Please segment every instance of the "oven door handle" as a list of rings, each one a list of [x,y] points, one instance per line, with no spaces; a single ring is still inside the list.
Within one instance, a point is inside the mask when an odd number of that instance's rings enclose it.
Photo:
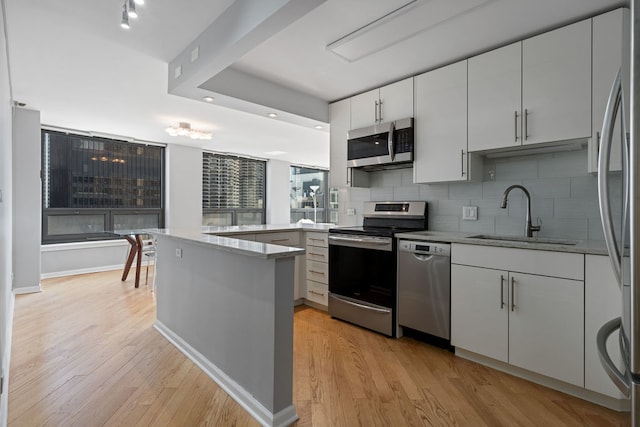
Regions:
[[[375,307],[374,307],[364,304],[357,303],[334,294],[331,294],[332,297],[350,305],[376,312],[387,314],[391,313],[391,309],[383,309]]]
[[[388,239],[383,239],[385,240],[373,238],[347,237],[342,237],[330,235],[328,240],[341,241],[354,242],[361,243],[365,243],[383,245],[388,245],[389,243]]]

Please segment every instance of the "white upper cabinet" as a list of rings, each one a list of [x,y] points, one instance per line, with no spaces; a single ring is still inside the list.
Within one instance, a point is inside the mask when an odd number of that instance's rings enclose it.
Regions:
[[[491,149],[519,146],[522,142],[521,99],[521,41],[468,59],[468,83],[469,87],[468,100],[468,120],[469,132],[468,145],[469,151],[479,151]]]
[[[350,129],[356,129],[374,125],[378,123],[386,122],[404,118],[413,117],[413,78],[407,78],[407,79],[360,94],[351,98],[351,124]]]
[[[469,59],[469,152],[513,147],[523,145],[591,137],[591,20],[586,20],[503,47]]]
[[[414,182],[419,183],[458,181],[465,181],[469,179],[470,164],[467,151],[467,61],[462,61],[420,75],[415,77],[415,124]],[[471,167],[474,171],[482,169]]]
[[[591,20],[586,20],[522,41],[522,111],[524,144],[529,144],[591,137]]]
[[[618,9],[593,18],[593,49],[592,112],[592,136],[589,144],[588,167],[589,172],[597,172],[600,140],[606,105],[612,85],[617,73],[621,66],[623,50],[629,39],[629,9]],[[614,138],[610,158],[610,170],[621,170],[621,157],[620,118],[618,117],[614,131]],[[625,87],[625,95],[628,96],[628,87]]]
[[[347,148],[347,137],[350,126],[350,100],[347,99],[330,104],[330,172],[329,176],[330,180],[330,187],[337,188],[348,187]]]
[[[335,102],[330,105],[330,187],[335,188],[358,187],[369,187],[369,178],[367,172],[352,169],[347,167],[347,139],[350,128],[350,99]]]

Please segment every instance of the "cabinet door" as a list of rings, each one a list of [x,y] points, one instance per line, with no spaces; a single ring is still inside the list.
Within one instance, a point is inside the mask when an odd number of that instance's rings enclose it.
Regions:
[[[330,187],[335,188],[358,187],[369,187],[369,178],[367,172],[359,170],[355,170],[347,167],[347,142],[348,132],[350,128],[350,98],[330,104],[330,172],[329,176],[330,182]]]
[[[622,312],[622,296],[613,273],[609,257],[603,256],[587,255],[585,261],[585,388],[603,394],[619,399],[625,398],[605,372],[600,362],[596,344],[596,335],[601,326],[608,321],[621,316]],[[613,334],[607,342],[607,347],[612,360],[617,362],[621,370],[623,366],[619,348],[618,334]]]
[[[618,9],[608,13],[594,17],[592,30],[593,34],[593,53],[592,112],[593,116],[592,121],[593,128],[589,146],[589,172],[597,172],[599,147],[606,105],[613,82],[622,63],[623,43],[629,36],[629,9]],[[618,118],[614,132],[614,143],[611,151],[610,170],[621,170],[621,153],[620,116]]]
[[[423,183],[467,180],[467,156],[467,61],[462,61],[415,77],[415,126],[414,182]]]
[[[508,327],[507,294],[506,281],[508,273],[503,271],[452,264],[451,269],[451,344],[458,347],[504,362],[508,362]]]
[[[591,20],[585,20],[523,41],[522,64],[522,97],[524,144],[529,144],[578,138],[587,138],[591,136]]]
[[[380,88],[380,93],[379,93],[381,105],[380,110],[380,114],[378,118],[380,122],[387,122],[412,117],[414,113],[413,108],[413,96],[414,94],[413,79],[412,77]]]
[[[348,132],[350,128],[350,100],[346,99],[341,101],[335,102],[330,105],[330,187],[341,188],[348,187],[349,185],[347,162],[347,144]]]
[[[522,144],[521,119],[521,41],[472,58],[468,59],[468,124],[469,128],[468,151],[476,151],[516,146]]]
[[[584,386],[584,282],[580,281],[518,273],[510,273],[509,282],[510,291],[509,308],[509,363],[516,366],[582,387]]]
[[[378,108],[377,104],[379,101],[379,89],[376,89],[351,97],[351,125],[349,130],[361,128],[374,125],[378,117]]]

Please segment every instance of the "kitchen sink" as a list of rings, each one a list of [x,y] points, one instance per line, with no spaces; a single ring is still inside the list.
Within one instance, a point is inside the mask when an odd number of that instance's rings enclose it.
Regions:
[[[514,236],[486,235],[474,235],[467,238],[490,240],[507,241],[530,243],[550,244],[567,245],[575,245],[579,242],[573,240],[565,239],[544,238],[536,237]]]

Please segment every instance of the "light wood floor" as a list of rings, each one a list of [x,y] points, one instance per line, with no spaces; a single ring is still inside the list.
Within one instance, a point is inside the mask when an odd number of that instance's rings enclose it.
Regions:
[[[18,296],[16,300],[9,394],[9,426],[91,426],[112,425],[197,426],[256,426],[256,422],[211,380],[152,328],[155,315],[154,297],[144,286],[134,290],[131,280],[119,282],[120,271],[44,280],[42,293]],[[628,425],[628,417],[456,357],[448,352],[409,338],[391,339],[330,318],[327,314],[310,308],[300,308],[295,312],[294,351],[294,400],[299,417],[298,426],[539,426],[587,426]]]

